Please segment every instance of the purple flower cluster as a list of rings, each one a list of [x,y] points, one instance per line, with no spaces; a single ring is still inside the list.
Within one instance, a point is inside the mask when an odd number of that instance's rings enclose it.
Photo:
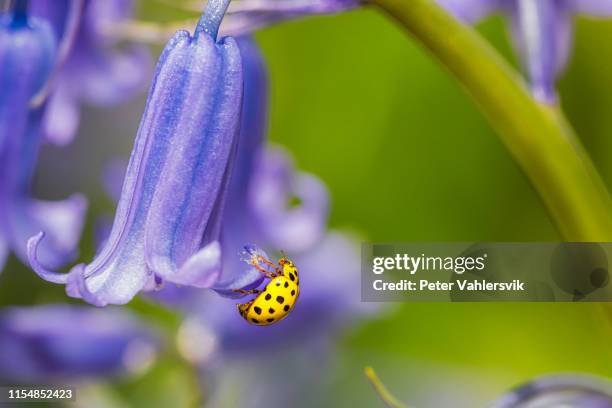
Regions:
[[[0,380],[6,380],[30,383],[62,383],[62,381],[83,381],[140,371],[152,363],[161,344],[160,338],[125,309],[97,309],[81,306],[71,306],[58,304],[24,308],[8,308],[0,311]]]
[[[62,203],[29,202],[27,198],[37,151],[45,139],[60,145],[71,141],[77,129],[79,106],[82,102],[100,106],[119,102],[139,88],[149,62],[143,48],[116,49],[116,43],[104,34],[113,24],[129,17],[132,2],[64,0],[56,3],[36,0],[22,2],[1,20],[0,61],[0,81],[10,85],[0,96],[14,103],[0,103],[0,152],[5,158],[0,208],[11,217],[2,220],[1,249],[13,248],[45,280],[66,285],[67,294],[97,306],[127,303],[141,291],[150,291],[155,298],[174,306],[187,306],[188,321],[207,327],[223,347],[217,350],[218,362],[235,352],[277,344],[327,344],[334,334],[351,320],[370,310],[360,303],[358,254],[355,241],[343,233],[326,231],[330,195],[322,182],[312,175],[295,170],[290,154],[279,147],[267,147],[268,84],[266,68],[255,42],[249,37],[216,39],[229,0],[211,0],[193,34],[181,30],[168,42],[157,64],[133,150],[120,190],[114,221],[108,235],[90,263],[73,266],[67,274],[51,271],[75,256],[85,209],[85,198],[77,195]],[[145,346],[135,349],[154,350],[158,341],[135,320],[116,309],[95,311],[84,307],[43,306],[35,308],[6,309],[0,320],[0,365],[15,367],[0,373],[0,377],[27,381],[98,376],[125,371],[135,343]],[[239,253],[251,241],[275,256],[283,248],[301,269],[303,293],[291,318],[262,332],[242,321],[234,306],[242,295],[233,290],[259,287],[265,282],[261,273],[251,265],[240,260]],[[273,20],[306,14],[339,11],[355,5],[348,2],[290,2],[260,6]],[[255,3],[238,2],[231,15],[251,16]],[[50,97],[38,107],[31,102],[46,91]]]
[[[220,283],[221,263],[220,235],[222,214],[238,137],[242,99],[242,69],[240,53],[234,39],[227,37],[217,41],[217,32],[228,1],[210,2],[193,35],[180,30],[168,44],[160,57],[125,178],[110,236],[91,263],[76,265],[67,275],[48,271],[38,257],[37,251],[44,234],[40,233],[29,241],[29,257],[32,267],[41,277],[52,282],[66,284],[67,293],[98,306],[127,303],[141,290],[154,288],[168,282],[202,288],[237,288],[233,282]]]
[[[81,103],[102,107],[118,104],[125,101],[144,89],[148,81],[151,64],[150,53],[146,47],[130,44],[121,49],[117,48],[117,40],[109,34],[110,27],[130,19],[133,13],[134,5],[132,0],[31,0],[30,9],[31,14],[49,21],[57,38],[69,37],[69,49],[53,82],[49,99],[43,119],[42,129],[46,138],[53,143],[63,145],[70,142],[74,137],[78,128]],[[75,33],[70,33],[72,17],[77,19]]]
[[[53,71],[58,46],[49,23],[28,14],[26,3],[18,2],[14,11],[0,16],[0,113],[0,270],[10,249],[22,260],[27,261],[26,244],[28,237],[42,229],[48,231],[50,239],[41,250],[41,259],[47,264],[54,267],[60,266],[76,254],[86,203],[84,197],[75,195],[63,201],[53,202],[31,199],[31,184],[42,139],[41,128],[46,106],[34,108],[30,105],[31,99],[44,85]]]

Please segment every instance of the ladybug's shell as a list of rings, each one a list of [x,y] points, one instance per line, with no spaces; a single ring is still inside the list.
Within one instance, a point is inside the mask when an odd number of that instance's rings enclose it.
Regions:
[[[264,291],[251,301],[249,306],[240,311],[242,315],[248,322],[258,325],[268,325],[281,320],[289,314],[293,308],[299,295],[299,287],[297,283],[282,275],[276,277],[269,282]]]

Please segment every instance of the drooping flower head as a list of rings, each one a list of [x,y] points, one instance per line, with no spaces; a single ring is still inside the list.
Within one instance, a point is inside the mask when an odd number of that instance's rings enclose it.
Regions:
[[[555,103],[557,100],[555,83],[558,76],[563,70],[567,63],[572,44],[573,17],[581,13],[592,16],[605,17],[612,16],[612,1],[608,0],[436,0],[444,7],[460,19],[468,23],[474,23],[492,12],[502,12],[510,18],[513,38],[522,60],[524,68],[530,82],[534,96],[539,100],[546,103]]]
[[[165,282],[197,287],[222,289],[224,284],[234,289],[235,282],[220,283],[221,261],[220,228],[226,193],[238,136],[243,86],[240,52],[234,40],[228,37],[216,40],[218,29],[229,0],[214,0],[209,2],[193,36],[185,31],[179,31],[166,46],[159,60],[124,182],[110,235],[92,262],[75,266],[66,275],[48,271],[37,257],[37,249],[43,236],[42,232],[29,241],[29,257],[32,268],[44,279],[67,285],[67,293],[99,306],[126,303],[141,290],[154,288]]]
[[[34,95],[43,87],[54,67],[57,47],[51,27],[44,21],[29,14],[26,1],[17,1],[12,11],[0,16],[0,113],[0,254],[6,255],[11,248],[20,259],[27,261],[26,248],[27,239],[41,229],[48,231],[49,239],[40,249],[40,259],[52,268],[61,266],[75,255],[82,226],[86,203],[82,196],[76,194],[64,201],[52,202],[32,199],[30,190],[42,139],[40,128],[45,106],[32,108],[30,102]],[[4,259],[0,256],[0,270]]]
[[[66,55],[60,56],[55,77],[49,84],[49,101],[43,120],[43,132],[49,141],[62,145],[72,140],[78,128],[81,104],[85,103],[94,106],[110,106],[127,100],[145,88],[151,66],[150,52],[146,47],[129,44],[119,49],[116,40],[109,31],[110,26],[129,20],[132,16],[134,5],[132,0],[30,0],[30,10],[31,14],[50,22],[56,37],[64,40]]]
[[[138,371],[151,363],[160,344],[160,339],[133,316],[125,310],[113,309],[100,310],[87,307],[78,307],[58,304],[32,307],[8,308],[0,311],[0,379],[5,381],[33,383],[39,382],[56,383],[68,380],[79,381]]]

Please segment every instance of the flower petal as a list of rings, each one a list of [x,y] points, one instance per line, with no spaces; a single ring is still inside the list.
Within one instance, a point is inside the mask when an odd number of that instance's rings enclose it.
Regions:
[[[329,200],[328,193],[322,182],[313,176],[305,173],[294,172],[293,165],[288,154],[280,149],[269,149],[263,153],[258,166],[255,170],[249,190],[249,205],[258,229],[267,243],[273,248],[281,248],[290,252],[303,251],[321,238],[326,228],[328,214]],[[298,201],[294,206],[292,200]]]
[[[147,264],[155,274],[170,282],[181,283],[180,268],[201,246],[217,240],[219,235],[220,212],[222,208],[238,136],[242,98],[242,71],[240,53],[234,39],[226,38],[217,44],[206,34],[193,39],[193,45],[184,50],[183,58],[189,64],[187,77],[189,78],[181,96],[188,102],[179,122],[162,171],[165,176],[161,179],[148,215],[145,233],[145,243]],[[210,271],[204,270],[202,275],[205,280]]]
[[[74,97],[66,87],[58,87],[50,96],[47,103],[43,120],[43,131],[47,140],[59,146],[64,146],[70,143],[73,139],[77,131],[80,119],[80,110],[78,104]]]
[[[569,0],[569,6],[573,12],[587,14],[591,16],[599,16],[603,17],[612,16],[612,0]]]
[[[187,285],[199,288],[212,288],[218,280],[221,269],[221,247],[219,241],[213,241],[190,257],[179,269],[172,278],[173,283]]]
[[[23,259],[27,259],[26,243],[29,237],[42,230],[47,232],[49,239],[40,247],[39,257],[42,263],[51,267],[58,267],[62,265],[68,260],[73,259],[77,254],[78,245],[84,224],[87,207],[87,200],[81,194],[75,194],[63,201],[48,201],[36,200],[31,202],[25,213],[21,214],[14,213],[12,220],[14,239],[23,243],[15,248],[16,253]],[[18,217],[24,217],[20,221]]]
[[[531,1],[519,0],[511,11],[513,35],[535,97],[544,103],[555,103],[557,98],[555,85],[557,76],[565,67],[571,46],[572,18],[567,9],[559,7],[555,0],[543,0],[535,2]]]
[[[90,55],[86,61],[82,61],[80,67],[84,81],[80,85],[80,90],[85,101],[97,106],[110,106],[125,101],[145,86],[149,78],[150,68],[152,64],[150,54],[146,47],[138,46],[130,46],[121,51],[108,52],[104,54]]]

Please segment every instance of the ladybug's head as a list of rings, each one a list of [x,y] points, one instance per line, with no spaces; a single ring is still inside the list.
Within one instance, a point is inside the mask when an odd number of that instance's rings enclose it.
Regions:
[[[298,270],[295,264],[287,257],[285,256],[279,260],[279,264],[282,268],[282,274],[292,280],[292,281],[296,281],[297,284],[298,282]]]

